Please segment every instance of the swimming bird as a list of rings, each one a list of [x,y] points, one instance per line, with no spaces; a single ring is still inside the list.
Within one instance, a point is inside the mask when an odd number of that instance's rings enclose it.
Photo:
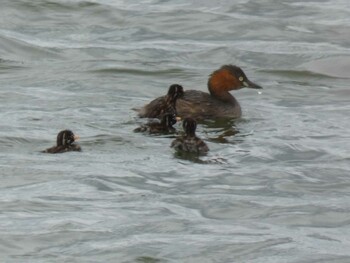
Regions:
[[[150,122],[135,129],[134,128],[134,132],[142,132],[152,134],[164,134],[173,133],[177,130],[172,126],[177,122],[175,115],[176,114],[169,113],[165,114],[164,114],[160,122],[159,121],[155,122]]]
[[[80,138],[76,135],[70,130],[63,130],[58,133],[57,138],[57,145],[47,149],[41,152],[48,153],[61,153],[71,151],[81,151],[81,147],[78,145],[73,143]]]
[[[180,152],[185,152],[199,154],[203,154],[208,153],[209,149],[205,142],[201,139],[197,137],[195,133],[197,125],[196,121],[192,118],[185,118],[183,121],[183,128],[185,132],[185,135],[177,137],[172,143],[171,146],[173,148],[177,151]]]
[[[257,89],[262,89],[262,87],[250,81],[240,67],[233,65],[223,65],[222,67],[215,71],[209,76],[208,83],[208,87],[209,93],[196,90],[188,90],[184,91],[183,95],[176,100],[176,108],[177,116],[182,118],[189,117],[199,120],[206,119],[229,118],[237,118],[241,117],[242,111],[239,103],[233,95],[228,92],[232,90],[237,90],[245,87]],[[139,110],[139,117],[147,117],[156,109],[165,103],[169,99],[166,95],[155,99]]]
[[[165,113],[174,114],[177,116],[176,103],[176,101],[184,95],[184,91],[182,86],[178,84],[173,84],[169,87],[167,95],[163,96],[161,100],[156,103],[147,105],[143,108],[140,110],[139,115],[141,117],[154,118],[158,118],[160,119]]]

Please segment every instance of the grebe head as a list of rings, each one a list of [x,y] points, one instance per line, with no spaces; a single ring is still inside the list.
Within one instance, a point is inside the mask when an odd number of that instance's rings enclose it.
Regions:
[[[71,145],[74,141],[79,139],[79,136],[74,135],[74,133],[72,131],[68,130],[62,130],[64,131],[60,131],[57,136],[57,146],[66,146]]]
[[[192,118],[185,118],[183,122],[183,128],[186,134],[187,135],[194,136],[195,134],[197,124],[196,121]]]
[[[243,71],[240,67],[233,65],[223,65],[221,68],[213,72],[210,76],[208,82],[208,88],[211,94],[214,94],[222,92],[227,92],[231,90],[235,90],[240,89],[245,87],[249,88],[262,89],[262,87],[254,83],[248,79]]]
[[[175,84],[173,84],[169,87],[167,95],[173,99],[175,99],[183,97],[184,93],[183,87],[181,85]]]

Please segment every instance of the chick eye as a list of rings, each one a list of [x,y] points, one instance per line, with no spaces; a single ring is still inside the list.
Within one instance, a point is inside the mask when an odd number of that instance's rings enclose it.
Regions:
[[[239,78],[239,82],[240,80],[242,82],[244,79],[241,75]]]

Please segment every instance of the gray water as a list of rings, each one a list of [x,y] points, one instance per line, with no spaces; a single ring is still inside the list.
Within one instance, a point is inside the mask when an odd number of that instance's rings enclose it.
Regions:
[[[350,262],[350,146],[349,139],[350,85],[350,4],[348,0],[282,1],[267,0],[211,1],[185,0],[117,0],[76,1],[70,0],[1,0],[0,16],[0,262],[292,262]],[[168,136],[148,136],[132,133],[133,129],[145,122],[132,110],[165,93],[170,84],[179,83],[186,89],[206,90],[207,76],[223,64],[239,64],[251,80],[264,87],[261,95],[255,90],[243,89],[234,93],[243,110],[242,118],[233,122],[207,121],[198,125],[198,135],[206,141],[210,149],[209,155],[198,158],[177,157],[169,146],[173,138]],[[81,137],[80,144],[84,152],[53,155],[39,153],[54,144],[57,132],[68,127]],[[181,123],[175,126],[181,131]]]

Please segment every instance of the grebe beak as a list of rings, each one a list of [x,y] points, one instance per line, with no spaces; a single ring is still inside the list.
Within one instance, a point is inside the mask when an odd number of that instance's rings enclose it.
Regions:
[[[263,88],[259,85],[254,83],[247,79],[246,81],[243,81],[243,87],[257,89],[261,89]]]
[[[181,121],[182,120],[181,117],[176,116],[175,118],[177,122]]]
[[[80,136],[76,135],[74,135],[73,139],[74,137],[74,141],[76,141],[80,139]]]

